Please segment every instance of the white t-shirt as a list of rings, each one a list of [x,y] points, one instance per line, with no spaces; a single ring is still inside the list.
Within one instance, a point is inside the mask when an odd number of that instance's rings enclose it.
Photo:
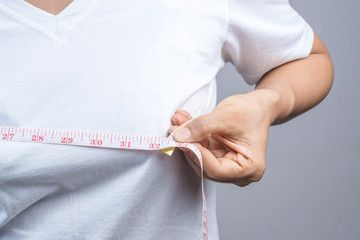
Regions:
[[[170,118],[177,109],[185,109],[195,117],[212,111],[216,103],[215,75],[228,62],[232,62],[249,84],[254,84],[269,70],[288,61],[309,56],[313,41],[312,29],[285,0],[133,0],[129,1],[107,0],[75,0],[57,16],[49,14],[21,0],[0,0],[0,126],[8,126],[112,132],[158,136],[165,137],[171,124]],[[170,157],[160,152],[150,152],[28,143],[0,142],[0,239],[104,240],[111,239],[188,239],[200,239],[202,203],[200,179],[186,162],[180,150]],[[205,180],[209,220],[209,240],[218,239],[215,205],[215,183]]]

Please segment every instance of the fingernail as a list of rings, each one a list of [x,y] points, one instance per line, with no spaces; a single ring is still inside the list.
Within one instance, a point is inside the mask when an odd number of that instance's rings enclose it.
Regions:
[[[171,121],[173,125],[179,125],[177,120],[175,118],[171,118]]]
[[[191,133],[189,129],[187,128],[183,128],[183,129],[176,131],[175,130],[174,137],[175,139],[181,142],[185,141],[186,140],[191,137]]]

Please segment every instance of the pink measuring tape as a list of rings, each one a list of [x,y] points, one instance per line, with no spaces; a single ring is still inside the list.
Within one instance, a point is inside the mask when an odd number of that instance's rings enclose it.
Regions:
[[[157,137],[111,133],[106,133],[86,131],[77,131],[53,129],[44,129],[20,127],[1,127],[0,133],[1,141],[26,142],[40,143],[57,144],[81,146],[87,146],[105,148],[130,149],[135,150],[160,150],[171,156],[171,155],[175,147],[181,147],[189,149],[196,155],[199,160],[201,168],[201,178],[203,202],[202,221],[202,239],[208,240],[208,231],[207,208],[203,179],[203,163],[201,153],[195,145],[188,143],[183,143],[175,142],[171,136],[167,138],[163,137]]]

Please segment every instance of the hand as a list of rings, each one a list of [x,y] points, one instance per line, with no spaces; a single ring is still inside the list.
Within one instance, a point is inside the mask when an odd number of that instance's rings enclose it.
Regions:
[[[234,95],[220,102],[213,112],[208,114],[197,117],[182,127],[178,127],[193,118],[186,110],[179,110],[173,115],[172,120],[173,126],[169,129],[169,133],[174,131],[174,140],[181,142],[190,142],[195,144],[201,152],[203,158],[204,170],[204,177],[214,181],[228,183],[233,183],[239,186],[245,186],[253,182],[259,181],[263,176],[265,169],[265,157],[269,128],[272,122],[272,111],[275,107],[276,95],[266,90],[256,90],[243,95]],[[200,163],[194,154],[189,150],[182,148],[188,162],[200,177]]]

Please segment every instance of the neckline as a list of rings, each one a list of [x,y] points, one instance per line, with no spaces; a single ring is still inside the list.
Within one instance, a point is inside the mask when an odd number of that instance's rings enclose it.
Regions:
[[[31,28],[40,33],[45,35],[54,41],[58,45],[63,45],[67,40],[70,34],[83,19],[96,9],[96,7],[104,0],[74,0],[65,8],[59,13],[55,15],[45,11],[23,0],[1,0],[0,5],[0,9],[6,14],[15,20]]]
[[[30,3],[24,0],[14,0],[11,2],[19,1],[24,2],[24,6],[30,8],[28,9],[33,9],[33,11],[36,11],[40,13],[38,14],[42,14],[50,16],[57,16],[62,15],[67,13],[65,12],[69,9],[71,10],[73,4],[78,2],[77,0],[73,0],[70,4],[65,7],[62,11],[57,14],[53,14],[46,11],[33,5]],[[65,13],[63,13],[64,11]]]
[[[29,8],[33,7],[34,8],[40,12],[42,12],[44,14],[49,14],[54,16],[58,16],[59,15],[63,12],[67,10],[66,9],[71,7],[71,3],[72,4],[76,1],[74,0],[73,0],[64,8],[57,14],[54,14],[49,12],[34,5],[25,0],[21,0],[25,2],[25,5],[28,4],[30,5]]]

